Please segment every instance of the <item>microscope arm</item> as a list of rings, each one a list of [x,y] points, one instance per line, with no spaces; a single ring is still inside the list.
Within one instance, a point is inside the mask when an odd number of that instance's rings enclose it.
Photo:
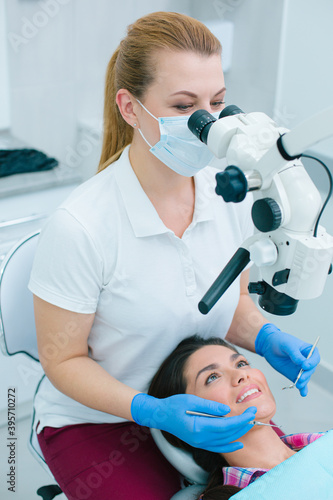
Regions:
[[[313,145],[333,135],[333,106],[330,107],[305,120],[300,124],[284,136],[282,142],[287,152],[291,156],[297,156]]]
[[[257,164],[256,168],[261,175],[262,181],[261,189],[267,189],[270,185],[274,176],[287,162],[300,156],[306,150],[315,144],[333,135],[333,106],[330,107],[307,119],[291,130],[282,135],[280,139],[280,145],[282,151],[275,145],[265,154],[261,158]],[[283,152],[287,155],[284,157],[282,156]]]

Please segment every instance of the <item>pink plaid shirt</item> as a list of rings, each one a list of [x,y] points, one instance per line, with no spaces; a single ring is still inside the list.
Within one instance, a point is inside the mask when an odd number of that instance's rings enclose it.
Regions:
[[[223,485],[230,485],[242,488],[246,487],[268,471],[269,469],[234,467],[231,466],[222,468],[224,480]],[[279,437],[285,444],[295,451],[299,451],[300,450],[326,433],[322,432],[320,433],[305,433],[288,435]]]

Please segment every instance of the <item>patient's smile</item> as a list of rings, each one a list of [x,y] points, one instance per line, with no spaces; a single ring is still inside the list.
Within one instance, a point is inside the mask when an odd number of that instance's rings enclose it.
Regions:
[[[261,393],[260,389],[256,386],[248,386],[242,390],[238,396],[236,403],[239,403],[246,402],[261,396],[262,393]]]

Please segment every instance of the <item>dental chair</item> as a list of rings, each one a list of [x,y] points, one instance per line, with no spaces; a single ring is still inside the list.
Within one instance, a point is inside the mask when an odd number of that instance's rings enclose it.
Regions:
[[[184,484],[189,484],[185,488],[181,490],[173,496],[171,500],[195,500],[203,491],[208,482],[209,474],[196,463],[190,453],[172,446],[164,437],[160,430],[155,429],[151,429],[152,436],[156,444],[162,453],[173,466],[180,472],[184,479]]]
[[[0,345],[2,353],[7,356],[23,353],[39,363],[32,294],[27,287],[39,234],[39,231],[26,237],[14,246],[8,253],[0,267]],[[56,482],[45,461],[36,434],[32,425],[28,446],[31,453],[49,475]],[[40,487],[36,492],[45,500],[51,500],[62,492],[58,484]],[[35,419],[33,414],[32,423]],[[63,494],[60,498],[65,498]]]

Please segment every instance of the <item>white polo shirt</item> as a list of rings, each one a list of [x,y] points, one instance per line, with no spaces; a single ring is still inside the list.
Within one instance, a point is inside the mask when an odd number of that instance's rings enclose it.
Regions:
[[[253,228],[250,212],[251,196],[239,204],[226,204],[221,197],[215,194],[215,168],[207,167],[195,176],[195,208],[192,222],[181,239],[165,226],[140,184],[130,164],[127,147],[119,160],[75,189],[69,197],[54,213],[41,233],[28,289],[40,298],[61,308],[80,313],[96,313],[89,339],[89,356],[120,381],[142,392],[147,391],[149,383],[161,363],[182,339],[196,333],[206,337],[213,335],[225,337],[230,326],[239,298],[239,278],[235,282],[207,315],[202,315],[198,309],[198,303],[235,251],[252,232]],[[45,377],[41,384],[35,400],[36,420],[40,421],[39,431],[45,426],[59,427],[71,424],[89,422],[122,422],[121,418],[88,408],[60,393]]]

